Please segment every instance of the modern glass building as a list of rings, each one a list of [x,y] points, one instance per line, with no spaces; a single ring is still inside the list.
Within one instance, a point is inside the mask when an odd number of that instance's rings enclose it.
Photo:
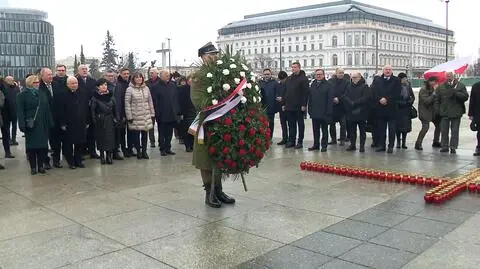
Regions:
[[[19,80],[24,78],[29,73],[33,73],[42,67],[53,67],[55,63],[54,44],[54,30],[52,24],[46,21],[48,16],[46,12],[29,9],[5,8],[0,8],[0,75],[5,76],[10,75]]]

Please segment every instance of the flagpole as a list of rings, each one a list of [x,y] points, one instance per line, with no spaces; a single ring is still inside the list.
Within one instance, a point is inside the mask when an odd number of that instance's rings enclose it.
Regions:
[[[449,4],[450,0],[445,0],[446,6],[446,40],[445,38],[446,53],[445,51],[446,55],[445,62],[448,62],[449,60],[449,56],[448,58],[449,53],[448,48],[449,43],[448,28],[448,18]]]

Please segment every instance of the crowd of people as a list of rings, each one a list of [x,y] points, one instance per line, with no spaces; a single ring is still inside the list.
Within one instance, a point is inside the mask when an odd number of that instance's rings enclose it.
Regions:
[[[135,156],[139,159],[149,159],[146,146],[159,147],[161,156],[175,155],[171,144],[174,132],[185,147],[186,152],[193,152],[194,138],[187,132],[197,113],[190,97],[191,78],[183,77],[165,70],[151,69],[147,80],[140,72],[133,73],[127,68],[106,71],[103,77],[97,80],[89,76],[87,65],[80,65],[75,76],[67,76],[65,65],[56,65],[56,76],[50,68],[42,68],[39,73],[27,76],[22,86],[9,75],[0,81],[0,124],[5,158],[15,158],[9,147],[17,145],[17,126],[24,135],[26,152],[32,174],[44,173],[53,167],[62,168],[61,155],[71,169],[84,168],[84,157],[100,159],[101,164],[112,164],[114,160],[121,160]],[[265,69],[260,84],[263,104],[269,117],[272,134],[275,127],[275,116],[279,114],[282,138],[277,144],[289,148],[302,149],[305,135],[305,120],[308,114],[312,120],[313,144],[308,150],[326,152],[329,145],[350,143],[345,150],[365,152],[367,132],[372,134],[372,147],[375,151],[392,153],[395,146],[399,149],[407,149],[407,134],[412,131],[412,120],[418,117],[423,125],[413,148],[419,151],[423,150],[423,141],[432,122],[435,127],[432,147],[455,154],[458,147],[461,117],[467,112],[465,104],[470,99],[468,112],[472,131],[477,131],[480,121],[480,83],[473,85],[470,97],[465,86],[451,73],[447,73],[447,80],[441,84],[438,77],[430,77],[420,89],[418,107],[414,107],[415,95],[404,72],[394,77],[391,66],[385,66],[381,75],[375,77],[369,86],[359,71],[347,74],[339,67],[331,79],[326,79],[324,69],[315,70],[315,79],[309,80],[298,62],[292,64],[291,76],[282,70],[278,74],[278,79],[273,78],[272,69]],[[480,132],[477,132],[478,145],[473,156],[480,156]],[[337,138],[337,123],[340,128]],[[360,144],[357,149],[357,136]],[[158,135],[154,131],[156,125]]]
[[[370,86],[368,85],[360,72],[345,74],[344,69],[338,68],[334,76],[327,81],[324,69],[315,70],[315,79],[310,80],[301,69],[300,63],[292,63],[292,73],[289,77],[285,71],[279,71],[277,80],[272,77],[272,69],[263,69],[263,77],[260,83],[263,97],[262,101],[266,107],[270,120],[270,127],[273,131],[275,114],[279,113],[282,135],[282,140],[276,144],[289,148],[302,149],[303,145],[306,118],[308,113],[312,121],[313,145],[307,150],[326,152],[329,145],[350,143],[346,151],[357,151],[357,132],[359,137],[359,151],[365,153],[366,133],[370,132],[372,136],[372,147],[377,152],[394,153],[394,148],[407,149],[407,134],[412,131],[412,120],[418,117],[422,124],[422,128],[415,142],[415,150],[423,151],[423,141],[431,122],[435,127],[432,147],[440,148],[440,152],[455,154],[458,147],[461,117],[466,113],[465,103],[470,99],[466,87],[450,72],[446,74],[446,82],[437,77],[428,77],[419,93],[418,109],[414,107],[415,95],[405,73],[394,76],[390,65],[384,66],[382,75],[375,76]],[[471,96],[468,113],[472,131],[476,131],[480,122],[480,82],[472,87]],[[477,131],[477,145],[474,156],[480,156],[480,135]],[[337,138],[337,122],[340,128]]]
[[[86,65],[80,65],[75,76],[67,76],[65,65],[59,64],[56,68],[56,76],[50,68],[42,68],[39,73],[26,76],[22,87],[10,77],[6,77],[1,83],[0,98],[2,140],[7,158],[14,158],[10,150],[10,146],[18,145],[16,138],[17,127],[25,136],[25,148],[32,175],[39,173],[44,174],[49,169],[63,167],[61,160],[63,156],[70,169],[85,168],[85,157],[99,159],[101,164],[112,164],[114,160],[121,160],[135,156],[139,159],[149,159],[147,152],[148,139],[152,148],[157,146],[154,125],[158,127],[158,144],[161,156],[175,155],[171,147],[174,130],[187,152],[193,151],[193,137],[186,131],[197,114],[190,98],[190,80],[177,74],[171,74],[166,70],[150,69],[148,81],[141,72],[132,73],[128,68],[120,68],[118,78],[114,70],[107,71],[98,81],[90,76]]]

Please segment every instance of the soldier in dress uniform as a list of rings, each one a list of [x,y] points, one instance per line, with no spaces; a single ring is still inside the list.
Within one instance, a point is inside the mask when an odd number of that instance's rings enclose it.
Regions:
[[[204,188],[206,192],[205,203],[213,208],[217,208],[221,207],[221,203],[230,204],[235,203],[235,199],[225,194],[222,189],[222,174],[217,174],[213,175],[213,168],[206,144],[199,144],[197,134],[194,139],[193,159],[192,163],[196,168],[200,170]],[[218,58],[218,51],[213,44],[210,42],[199,49],[198,53],[198,57],[200,57],[204,63],[215,62]],[[196,86],[196,75],[193,76],[191,95],[191,99],[198,112],[202,110],[201,103],[201,96],[200,91],[202,91],[198,84]],[[205,113],[200,112],[200,123],[206,117]],[[210,196],[212,184],[214,184],[214,194]]]

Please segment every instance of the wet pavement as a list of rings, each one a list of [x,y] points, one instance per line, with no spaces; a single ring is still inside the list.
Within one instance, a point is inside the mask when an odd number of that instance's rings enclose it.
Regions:
[[[70,170],[66,168],[50,170],[47,175],[30,176],[22,146],[14,147],[15,160],[0,160],[8,168],[0,172],[0,268],[4,269],[143,268],[217,269],[221,268],[254,269],[308,268],[337,269],[350,268],[407,269],[446,268],[477,269],[480,262],[480,234],[477,227],[480,222],[480,196],[464,194],[440,206],[426,205],[423,200],[424,188],[403,184],[389,183],[299,171],[299,163],[304,160],[330,161],[357,166],[441,176],[462,174],[480,164],[472,155],[476,142],[475,135],[468,129],[468,121],[463,119],[459,149],[456,155],[442,154],[431,148],[433,125],[424,143],[424,152],[413,151],[413,144],[420,127],[419,121],[414,119],[414,130],[408,137],[409,150],[395,150],[394,154],[374,153],[369,147],[366,153],[347,153],[344,146],[330,146],[328,153],[308,152],[306,148],[311,145],[311,122],[307,119],[305,150],[296,150],[275,146],[270,150],[260,168],[254,170],[247,176],[248,192],[244,192],[240,181],[224,183],[225,191],[237,199],[236,205],[213,209],[204,205],[204,193],[198,173],[190,164],[191,156],[175,141],[176,156],[161,157],[157,149],[150,149],[151,160],[130,159],[116,162],[113,166],[101,166],[97,160],[86,160],[87,169]],[[280,127],[275,131],[278,139]]]

